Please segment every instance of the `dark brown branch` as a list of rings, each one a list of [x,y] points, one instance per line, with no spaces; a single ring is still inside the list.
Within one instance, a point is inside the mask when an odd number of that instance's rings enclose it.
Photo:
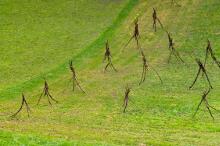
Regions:
[[[144,52],[141,50],[142,59],[143,63],[143,69],[141,79],[139,83],[140,86],[142,82],[143,83],[145,80],[146,75],[146,71],[150,69],[150,68],[154,71],[152,72],[156,72],[155,73],[161,82],[162,84],[163,82],[158,72],[152,67],[151,68],[147,62]]]
[[[157,16],[157,13],[155,8],[153,8],[153,12],[152,16],[153,20],[153,28],[156,33],[157,27],[157,21],[159,23],[162,29],[164,29],[164,28],[160,20]]]
[[[157,71],[152,67],[151,67],[154,72],[155,72],[161,83],[162,85],[163,83],[162,79]]]
[[[219,68],[220,68],[220,63],[215,56],[212,49],[210,41],[208,39],[207,43],[206,52],[204,66],[205,66],[207,62],[208,57],[209,53],[212,59]]]
[[[168,64],[170,61],[173,54],[175,56],[177,60],[179,60],[183,63],[185,63],[183,59],[180,57],[179,52],[175,49],[173,39],[171,36],[171,35],[167,30],[166,32],[168,37],[169,45],[170,52],[168,60]]]
[[[50,94],[49,90],[49,86],[46,80],[45,80],[44,84],[44,88],[43,91],[39,97],[37,104],[38,105],[39,104],[42,97],[43,96],[47,96],[48,100],[48,102],[51,106],[52,104],[50,100],[54,101],[54,102],[58,103],[58,101],[54,99],[52,95]]]
[[[207,59],[208,59],[209,49],[210,45],[209,47],[209,42],[208,45],[206,49],[205,59],[204,63],[204,67],[206,67]]]
[[[23,93],[22,94],[22,100],[21,105],[17,112],[12,115],[11,117],[14,117],[22,110],[23,106],[26,106],[27,114],[28,112],[28,116],[29,118],[30,109],[28,104]]]
[[[195,78],[192,84],[189,88],[190,89],[193,87],[197,80],[201,71],[201,68],[199,68],[198,73],[197,73]]]
[[[217,110],[215,108],[209,105],[208,101],[207,96],[210,92],[211,91],[209,87],[209,90],[204,92],[201,99],[200,103],[199,103],[195,112],[193,116],[194,117],[195,117],[202,103],[203,102],[204,102],[207,109],[209,113],[213,120],[214,120],[214,117],[212,113],[210,108],[215,109],[213,110]]]
[[[171,48],[174,50],[176,58],[178,59],[183,63],[185,63],[183,59],[180,57],[179,52],[177,52],[177,50],[173,47]]]
[[[123,48],[124,51],[124,47],[125,48],[130,44],[131,40],[135,39],[136,40],[137,48],[139,49],[140,48],[139,43],[140,34],[139,31],[138,18],[134,21],[135,27],[134,25],[134,30],[133,34],[126,44]]]
[[[189,88],[190,89],[193,87],[197,80],[199,75],[201,72],[202,70],[203,74],[205,74],[207,80],[211,89],[213,88],[210,81],[205,68],[204,67],[204,66],[199,59],[196,59],[196,61],[198,65],[199,69],[198,68],[198,72],[195,79],[194,80],[192,84]]]
[[[117,72],[116,68],[114,66],[111,59],[112,57],[110,50],[110,49],[108,41],[106,41],[105,55],[104,56],[103,62],[107,60],[108,62],[105,67],[104,72],[108,70],[106,69],[110,66],[115,72]]]
[[[142,50],[141,52],[143,64],[143,69],[141,79],[139,83],[139,85],[145,81],[146,74],[146,70],[148,70],[148,66],[146,58]]]
[[[208,102],[205,98],[206,105],[206,109],[207,108],[209,113],[213,120],[214,120],[214,117],[212,113],[208,104]]]
[[[123,111],[125,114],[128,104],[129,98],[129,94],[131,90],[129,87],[126,87],[125,92],[124,101],[123,105],[124,109]]]
[[[84,94],[85,92],[80,85],[77,79],[76,73],[74,67],[73,66],[72,59],[69,63],[69,67],[71,71],[72,75],[72,90],[74,91],[75,90],[75,86],[78,86],[79,90],[80,89]]]

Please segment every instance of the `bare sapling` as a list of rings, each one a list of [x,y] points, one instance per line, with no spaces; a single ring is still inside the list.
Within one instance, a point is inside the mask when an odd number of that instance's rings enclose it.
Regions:
[[[145,55],[143,51],[141,51],[143,66],[143,67],[141,79],[139,83],[140,86],[143,82],[144,82],[146,77],[146,73],[150,68],[155,72],[162,84],[163,82],[158,72],[152,67],[150,67],[148,63],[147,62]]]
[[[29,106],[23,93],[22,94],[22,100],[20,108],[18,109],[16,113],[15,113],[10,117],[16,117],[16,116],[20,111],[21,113],[21,111],[24,105],[25,107],[26,105],[27,114],[28,112],[28,118],[30,115],[30,111],[31,113]]]
[[[44,86],[43,91],[39,97],[37,104],[38,105],[39,104],[42,97],[43,95],[45,98],[45,95],[48,99],[49,104],[52,105],[51,101],[50,100],[54,101],[54,102],[58,103],[58,101],[54,99],[52,95],[50,94],[49,90],[49,86],[46,80],[44,82]]]
[[[72,83],[72,89],[74,92],[76,85],[84,94],[85,92],[82,88],[79,83],[76,75],[75,68],[73,66],[72,59],[69,63],[69,68],[72,74],[72,79],[71,77]]]
[[[116,73],[117,71],[112,62],[112,55],[111,54],[109,44],[107,39],[105,46],[105,52],[103,61],[104,63],[107,59],[108,62],[105,67],[104,70],[104,72],[108,70],[106,69],[109,67],[111,67]]]
[[[204,66],[200,60],[198,59],[196,59],[197,64],[199,68],[195,78],[192,84],[189,88],[190,89],[193,87],[197,80],[201,72],[204,74],[208,82],[211,89],[213,89],[213,88],[210,81],[208,76],[207,73],[207,72]]]
[[[211,109],[213,109],[217,111],[217,109],[210,105],[208,102],[207,96],[210,92],[211,91],[209,87],[208,91],[206,91],[204,92],[200,101],[194,114],[193,117],[195,117],[202,103],[205,103],[205,105],[209,113],[213,120],[214,120],[214,117],[211,111]]]

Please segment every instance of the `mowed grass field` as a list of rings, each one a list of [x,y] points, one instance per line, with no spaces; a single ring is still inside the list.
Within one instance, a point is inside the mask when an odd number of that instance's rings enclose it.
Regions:
[[[203,93],[209,87],[204,77],[200,77],[192,90],[188,89],[196,74],[198,67],[194,60],[195,55],[204,61],[207,38],[211,41],[216,57],[220,60],[220,0],[190,0],[178,1],[181,7],[171,5],[171,0],[129,0],[125,1],[107,0],[54,1],[47,0],[34,2],[22,0],[1,2],[0,41],[0,60],[0,145],[138,145],[142,144],[151,145],[211,146],[220,144],[220,113],[213,110],[214,122],[203,104],[196,117],[192,118]],[[140,37],[140,44],[150,65],[158,71],[164,83],[162,85],[151,69],[147,73],[146,81],[140,86],[138,84],[140,80],[142,68],[142,62],[140,54],[133,40],[122,52],[122,49],[133,33],[133,21],[139,15]],[[157,8],[158,16],[165,27],[172,35],[177,49],[187,64],[182,64],[173,57],[169,65],[167,62],[169,54],[167,34],[159,27],[156,33],[152,29],[152,7]],[[212,84],[214,88],[208,96],[208,100],[211,105],[220,110],[220,70],[209,57],[208,63],[206,67]],[[111,71],[103,73],[105,65],[102,61],[105,50],[105,42],[108,38],[113,59],[113,63],[119,72]],[[51,93],[60,103],[49,106],[46,97],[42,99],[40,105],[36,105],[39,96],[43,89],[44,77],[48,81]],[[68,62],[71,58],[77,73],[78,79],[86,94],[77,89],[73,92],[70,84],[71,74],[68,67]],[[24,92],[32,112],[29,119],[25,109],[15,118],[9,118],[20,106],[22,92]],[[123,113],[122,105],[126,84],[131,87],[130,101],[126,113]]]

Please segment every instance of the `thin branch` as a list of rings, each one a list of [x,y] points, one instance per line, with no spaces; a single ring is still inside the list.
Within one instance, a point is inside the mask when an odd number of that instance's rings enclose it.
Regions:
[[[26,106],[27,114],[28,112],[28,116],[29,118],[30,109],[27,102],[23,93],[22,94],[22,100],[20,108],[16,111],[18,112],[16,112],[10,117],[14,117],[22,110],[23,106]]]

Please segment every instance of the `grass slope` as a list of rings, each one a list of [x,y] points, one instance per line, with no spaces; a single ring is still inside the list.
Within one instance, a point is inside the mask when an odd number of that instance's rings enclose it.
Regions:
[[[11,93],[21,86],[30,82],[36,82],[33,78],[43,77],[60,64],[81,52],[83,48],[87,47],[91,43],[108,27],[117,16],[120,10],[127,1],[119,1],[115,2],[94,0],[94,1],[83,0],[77,1],[71,1],[63,0],[58,2],[50,1],[41,1],[31,2],[24,0],[18,2],[14,1],[1,2],[1,8],[0,39],[1,46],[0,48],[2,61],[0,65],[0,78],[1,82],[0,89],[3,93],[6,89]],[[28,85],[23,88],[26,88],[31,85]],[[4,97],[5,93],[0,95]]]
[[[34,137],[33,144],[40,145],[37,141],[43,141],[43,145],[50,145],[51,142],[55,145],[75,145],[115,145],[136,145],[143,143],[150,145],[219,145],[220,141],[220,113],[213,112],[216,118],[213,122],[203,105],[196,118],[192,120],[192,115],[199,101],[203,91],[208,87],[205,80],[199,80],[191,91],[188,88],[193,79],[197,70],[197,67],[193,59],[189,54],[194,51],[196,55],[203,59],[207,38],[211,39],[216,56],[220,59],[219,31],[220,17],[219,0],[213,0],[208,1],[198,0],[187,0],[179,2],[181,7],[170,6],[170,0],[159,1],[155,0],[141,0],[135,5],[136,1],[131,0],[124,8],[121,12],[113,25],[106,30],[98,39],[87,48],[74,57],[74,62],[80,82],[85,89],[87,93],[86,95],[77,90],[73,94],[69,82],[70,74],[66,65],[62,65],[56,69],[49,72],[49,81],[51,92],[60,103],[51,107],[47,105],[46,99],[44,99],[40,106],[35,106],[38,96],[42,89],[39,85],[42,82],[39,77],[36,82],[32,81],[28,82],[28,84],[34,83],[25,93],[32,107],[32,115],[29,119],[24,112],[19,115],[18,119],[12,119],[8,118],[7,114],[11,114],[18,105],[20,98],[9,99],[10,90],[2,91],[8,99],[1,101],[1,115],[0,123],[2,131],[9,131],[2,134],[5,139],[0,143],[15,142],[16,136],[19,143],[29,144],[29,137]],[[147,75],[147,79],[143,85],[138,86],[138,82],[141,74],[141,58],[138,51],[135,48],[135,42],[133,42],[122,52],[120,51],[133,32],[133,20],[138,15],[140,16],[141,44],[150,64],[157,69],[164,81],[163,86],[153,73],[149,71]],[[167,35],[160,29],[155,34],[152,29],[152,7],[156,7],[160,18],[166,29],[172,32],[176,47],[186,61],[188,66],[179,63],[173,58],[171,64],[167,64],[167,60],[169,53],[167,46]],[[220,107],[219,93],[220,83],[219,74],[219,70],[209,59],[208,70],[214,89],[208,97],[210,104],[218,108]],[[113,57],[113,62],[120,72],[117,73],[110,71],[104,75],[103,71],[104,64],[102,62],[104,50],[104,43],[105,39],[109,39]],[[122,113],[122,105],[124,88],[127,83],[132,87],[131,98],[133,102],[130,102],[127,113]],[[22,84],[18,89],[15,85],[15,89],[19,92],[21,87],[27,87]],[[22,133],[22,135],[15,133]]]

